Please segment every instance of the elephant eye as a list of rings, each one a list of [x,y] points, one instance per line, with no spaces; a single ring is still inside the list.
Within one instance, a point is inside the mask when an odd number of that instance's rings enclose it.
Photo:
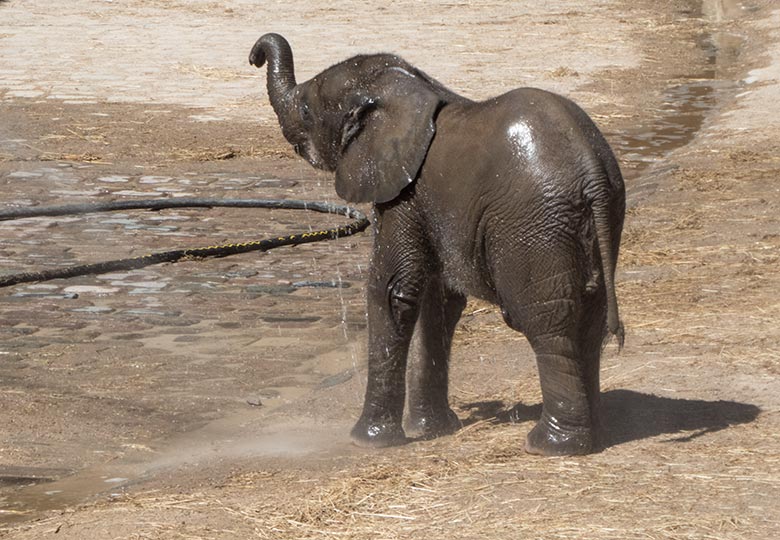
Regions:
[[[311,120],[311,113],[308,105],[304,103],[304,104],[301,105],[300,110],[301,117],[302,121],[306,124],[309,124]]]

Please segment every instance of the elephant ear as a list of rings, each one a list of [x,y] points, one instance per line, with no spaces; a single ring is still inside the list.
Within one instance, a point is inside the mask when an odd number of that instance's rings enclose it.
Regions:
[[[435,132],[434,118],[439,105],[439,98],[425,82],[402,68],[389,68],[371,86],[376,90],[366,95],[359,96],[351,110],[342,132],[342,155],[336,169],[336,191],[339,196],[349,202],[387,202],[397,197],[401,191],[415,180],[424,161]]]

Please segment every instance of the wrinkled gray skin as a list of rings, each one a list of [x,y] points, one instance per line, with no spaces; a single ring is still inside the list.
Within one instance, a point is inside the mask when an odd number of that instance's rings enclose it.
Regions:
[[[547,455],[585,454],[599,448],[599,366],[602,344],[610,333],[624,341],[613,283],[625,208],[624,186],[617,162],[599,130],[579,107],[563,97],[538,89],[522,88],[480,103],[458,96],[396,56],[381,54],[355,57],[331,67],[305,83],[295,82],[292,53],[285,38],[269,33],[258,40],[250,55],[250,63],[260,68],[268,61],[268,92],[284,134],[297,153],[315,167],[334,172],[337,194],[349,202],[371,202],[375,204],[376,234],[368,287],[369,348],[368,381],[363,413],[351,433],[359,445],[384,447],[408,441],[401,423],[408,385],[407,433],[427,438],[452,433],[461,425],[448,403],[448,363],[453,333],[469,293],[499,305],[507,324],[527,337],[536,355],[543,396],[542,417],[526,438],[526,451]],[[408,351],[415,331],[421,355],[406,381]]]

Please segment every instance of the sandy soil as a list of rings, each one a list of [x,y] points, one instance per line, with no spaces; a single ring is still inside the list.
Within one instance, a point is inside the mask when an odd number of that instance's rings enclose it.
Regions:
[[[378,3],[339,2],[313,11],[307,2],[72,0],[66,13],[53,13],[47,0],[0,1],[0,199],[5,206],[148,196],[270,197],[336,200],[329,178],[296,159],[282,139],[263,90],[264,76],[245,65],[248,49],[263,31],[278,31],[291,39],[301,80],[356,52],[395,51],[458,91],[479,99],[525,84],[569,94],[593,114],[617,152],[629,186],[629,209],[618,279],[619,299],[629,337],[622,353],[606,348],[601,382],[610,443],[602,453],[580,458],[538,458],[522,453],[522,440],[540,412],[540,390],[530,349],[491,306],[471,303],[459,327],[453,356],[452,403],[466,427],[454,436],[378,452],[353,448],[346,435],[360,408],[365,378],[365,311],[363,288],[371,235],[224,259],[153,267],[138,271],[0,290],[0,537],[7,538],[282,538],[460,538],[771,539],[780,527],[780,300],[780,188],[780,120],[772,114],[780,94],[780,11],[771,0],[598,1]],[[199,246],[321,227],[338,219],[315,214],[214,209],[84,216],[0,223],[0,272],[120,257],[184,245]]]

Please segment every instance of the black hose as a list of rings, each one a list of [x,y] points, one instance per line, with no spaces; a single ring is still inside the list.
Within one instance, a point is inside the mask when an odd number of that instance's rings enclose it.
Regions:
[[[0,221],[45,216],[56,216],[136,209],[158,210],[168,208],[199,207],[231,207],[311,210],[317,212],[343,215],[354,220],[346,225],[311,232],[307,232],[249,242],[167,251],[136,257],[36,272],[29,272],[0,276],[0,288],[17,284],[135,269],[166,262],[175,262],[185,259],[198,259],[212,257],[221,257],[253,251],[266,251],[281,246],[302,244],[354,235],[366,229],[369,224],[367,217],[355,208],[325,202],[271,199],[221,199],[199,198],[175,198],[166,199],[138,200],[51,206],[47,207],[29,207],[0,210]]]

